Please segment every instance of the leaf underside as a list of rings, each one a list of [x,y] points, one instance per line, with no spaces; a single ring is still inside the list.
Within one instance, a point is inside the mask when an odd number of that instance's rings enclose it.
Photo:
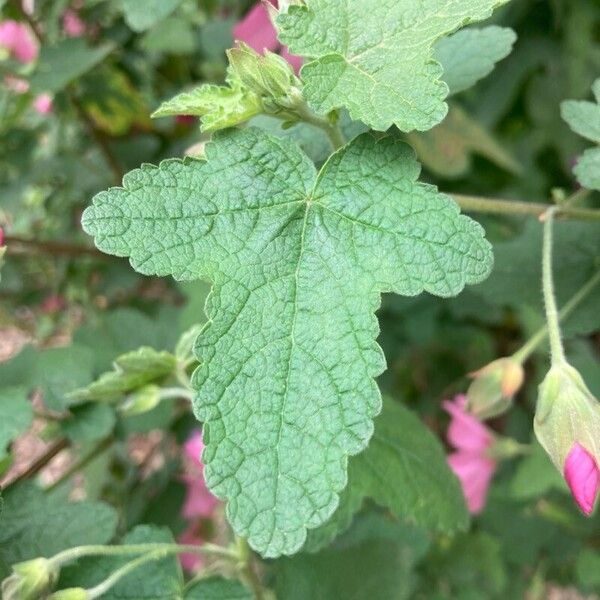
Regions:
[[[444,82],[442,65],[434,59],[434,48],[437,41],[461,27],[488,18],[494,9],[508,0],[367,0],[305,0],[302,6],[293,5],[277,19],[280,40],[293,52],[309,59],[301,71],[304,86],[303,94],[314,109],[322,114],[345,106],[353,118],[364,122],[374,129],[384,131],[394,124],[403,131],[426,130],[443,120],[448,110],[444,100],[450,91]]]
[[[381,399],[374,378],[384,370],[384,356],[375,341],[379,328],[374,314],[383,291],[415,296],[424,290],[443,297],[457,294],[466,284],[484,280],[492,266],[491,249],[479,224],[460,214],[457,206],[433,186],[417,183],[420,168],[411,149],[397,139],[363,134],[333,155],[319,172],[297,146],[253,128],[218,133],[207,147],[207,161],[165,161],[158,167],[147,165],[126,175],[123,187],[100,193],[83,215],[83,226],[103,252],[129,257],[133,268],[142,273],[212,281],[214,287],[205,307],[209,321],[195,344],[200,366],[194,375],[196,416],[204,422],[206,481],[213,493],[228,501],[227,513],[234,530],[267,558],[292,553],[303,545],[307,529],[317,527],[331,515],[346,484],[347,457],[364,449],[373,431],[372,419],[380,411]]]

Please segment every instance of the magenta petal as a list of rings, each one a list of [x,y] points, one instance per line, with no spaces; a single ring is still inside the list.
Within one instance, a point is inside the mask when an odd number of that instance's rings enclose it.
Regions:
[[[496,468],[496,463],[490,459],[475,454],[464,452],[456,452],[447,457],[449,465],[460,481],[469,511],[474,514],[480,513],[484,508],[490,483]]]
[[[191,519],[203,517],[206,518],[211,517],[219,501],[208,491],[202,476],[192,479],[187,479],[188,488],[186,498],[182,510],[182,516],[187,519]]]
[[[33,35],[28,27],[21,23],[11,20],[0,21],[0,45],[8,50],[14,57],[17,60],[24,63],[29,63],[36,59],[38,54],[38,45]]]
[[[42,115],[49,115],[52,111],[53,105],[53,101],[52,96],[46,93],[38,95],[34,102],[34,107],[37,112]]]
[[[279,46],[275,30],[271,21],[266,7],[260,1],[252,8],[243,20],[236,24],[233,30],[234,39],[244,42],[253,49],[258,52],[263,52],[265,49],[273,51]]]
[[[67,9],[63,15],[63,31],[67,37],[80,37],[84,35],[86,31],[86,26],[75,11],[71,9]]]
[[[194,430],[192,434],[184,444],[184,451],[187,458],[195,464],[202,466],[201,457],[204,447],[201,430]]]
[[[587,450],[577,443],[572,448],[567,457],[564,467],[564,477],[569,487],[576,502],[582,511],[588,516],[592,513],[597,495],[600,487],[600,471],[593,456]]]
[[[493,439],[492,435],[488,428],[475,417],[469,414],[465,411],[466,399],[463,395],[456,397],[453,402],[446,401],[443,404],[444,409],[451,415],[451,421],[448,429],[447,436],[448,442],[454,447],[458,449],[483,452],[489,447]]]
[[[195,572],[199,570],[203,567],[203,560],[201,555],[197,554],[193,554],[181,554],[179,558],[183,568],[189,572]],[[202,545],[205,541],[195,532],[195,526],[193,524],[179,536],[177,541],[181,544],[188,545]]]

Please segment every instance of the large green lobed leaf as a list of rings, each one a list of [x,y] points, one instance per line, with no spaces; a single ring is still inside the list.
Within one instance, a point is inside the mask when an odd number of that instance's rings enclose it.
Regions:
[[[378,331],[375,315],[383,291],[415,296],[423,291],[442,296],[456,295],[466,284],[484,280],[492,265],[491,249],[479,224],[460,214],[457,206],[433,186],[417,183],[420,168],[410,147],[392,137],[360,136],[333,155],[319,172],[296,145],[254,129],[223,131],[207,146],[207,161],[165,161],[158,167],[146,165],[126,175],[123,187],[100,193],[83,215],[83,226],[103,252],[129,257],[133,267],[143,274],[172,275],[178,279],[210,279],[214,285],[206,307],[209,322],[195,344],[200,365],[193,380],[199,392],[194,406],[199,419],[205,422],[205,475],[212,492],[229,501],[227,513],[234,530],[266,557],[295,552],[304,543],[307,528],[317,527],[333,513],[346,482],[347,457],[364,449],[373,431],[373,417],[380,411],[381,399],[374,378],[385,369],[384,356],[375,341]]]
[[[403,131],[426,130],[443,120],[448,110],[444,100],[449,94],[448,85],[442,81],[443,68],[434,58],[434,48],[437,41],[461,27],[488,18],[494,9],[508,0],[371,0],[306,0],[302,5],[293,5],[277,19],[281,39],[292,52],[310,58],[300,73],[305,84],[304,95],[315,110],[323,114],[343,106],[348,109],[352,118],[363,121],[375,129],[384,131],[394,124]]]

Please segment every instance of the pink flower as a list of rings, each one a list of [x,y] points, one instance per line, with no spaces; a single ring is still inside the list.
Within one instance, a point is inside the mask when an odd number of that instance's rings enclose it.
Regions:
[[[52,96],[46,93],[38,95],[34,102],[34,107],[37,112],[41,115],[46,115],[52,112],[53,105],[53,101]]]
[[[5,233],[3,228],[1,226],[0,228],[0,248],[5,246]]]
[[[467,399],[464,395],[459,395],[451,402],[447,401],[443,403],[444,409],[451,415],[451,420],[447,434],[448,443],[455,448],[455,452],[449,455],[448,462],[451,468],[460,480],[464,495],[470,512],[476,514],[482,511],[485,505],[488,488],[498,464],[488,456],[488,452],[494,441],[494,435],[484,424],[465,411]]]
[[[263,2],[258,2],[248,13],[243,20],[236,24],[233,30],[234,39],[244,42],[256,51],[261,53],[265,50],[276,51],[291,64],[294,69],[298,72],[303,62],[302,58],[289,53],[287,47],[281,45],[278,41],[275,28],[271,21],[267,7]],[[277,7],[277,0],[268,0],[276,7]]]
[[[179,555],[179,559],[183,568],[189,572],[197,572],[202,568],[204,563],[201,555],[192,553],[188,553]],[[178,543],[186,545],[202,545],[204,541],[197,530],[196,525],[190,525],[177,539]]]
[[[575,443],[567,456],[564,467],[564,477],[572,493],[573,497],[582,511],[588,516],[592,513],[597,495],[600,487],[600,470],[593,457],[588,451],[579,444]]]
[[[188,465],[187,472],[182,478],[187,486],[187,492],[185,501],[182,510],[182,516],[187,519],[206,518],[211,517],[219,501],[209,492],[204,481],[203,473],[204,467],[201,461],[201,455],[204,448],[201,432],[196,430],[184,445],[184,454],[187,459]]]
[[[67,9],[64,13],[62,19],[63,31],[67,37],[82,37],[86,32],[86,26],[75,11],[71,9]]]
[[[7,88],[8,89],[18,94],[23,94],[29,91],[30,83],[23,79],[10,75],[5,75],[4,82]]]
[[[9,51],[10,55],[20,62],[27,63],[34,61],[38,57],[39,48],[36,40],[31,31],[26,25],[13,20],[5,20],[0,22],[0,46]]]

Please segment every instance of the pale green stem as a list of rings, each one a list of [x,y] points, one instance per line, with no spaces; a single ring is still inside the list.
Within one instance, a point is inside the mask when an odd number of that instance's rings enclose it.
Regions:
[[[109,577],[96,586],[87,590],[88,600],[95,600],[102,596],[122,579],[141,566],[147,563],[161,558],[164,554],[163,552],[154,552],[138,558],[129,562],[122,567],[113,572]]]
[[[574,207],[569,204],[564,206],[554,207],[548,204],[532,202],[527,202],[512,200],[498,199],[476,196],[471,196],[456,194],[450,194],[456,203],[466,212],[471,212],[491,214],[522,215],[526,215],[540,218],[551,208],[556,208],[561,218],[585,220],[600,220],[600,210],[584,208]]]
[[[589,294],[600,282],[600,270],[582,286],[571,298],[558,313],[559,322],[565,320],[573,311]],[[548,336],[548,327],[546,325],[541,328],[517,351],[512,355],[512,359],[521,364],[527,359]]]
[[[212,544],[205,544],[201,546],[172,544],[164,543],[149,543],[147,544],[121,545],[117,546],[95,545],[80,546],[63,551],[51,558],[52,563],[58,567],[64,564],[85,556],[115,556],[141,554],[145,554],[155,552],[163,552],[169,554],[179,554],[183,553],[198,554],[204,554],[224,557],[236,561],[239,557],[238,553],[232,550]]]
[[[542,268],[543,275],[542,279],[544,300],[546,312],[546,318],[550,343],[552,364],[557,364],[566,362],[562,341],[555,295],[552,269],[553,247],[553,230],[554,218],[557,208],[553,207],[547,211],[545,217],[543,243]]]
[[[159,395],[161,400],[184,398],[189,400],[193,400],[196,395],[194,391],[183,388],[176,387],[172,388],[162,388]]]
[[[264,600],[265,596],[265,591],[262,586],[261,582],[253,568],[252,561],[252,552],[246,540],[240,537],[237,540],[238,553],[240,561],[240,574],[245,583],[252,589],[256,600]]]

